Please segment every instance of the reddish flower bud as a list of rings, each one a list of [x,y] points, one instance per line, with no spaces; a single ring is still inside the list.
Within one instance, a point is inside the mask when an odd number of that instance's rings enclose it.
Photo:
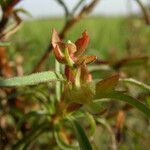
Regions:
[[[62,43],[61,39],[60,39],[58,34],[56,30],[54,28],[52,31],[52,38],[51,42],[54,49],[56,46],[57,45],[60,43]]]
[[[89,37],[87,33],[88,32],[83,32],[82,35],[82,37],[78,39],[75,43],[75,44],[77,48],[77,52],[75,52],[75,56],[78,56],[82,54],[85,50],[89,42]]]
[[[71,70],[70,67],[66,65],[65,68],[65,73],[67,80],[73,83],[75,79],[74,76],[72,68]]]
[[[87,64],[94,62],[97,58],[96,56],[81,56],[81,58],[80,56],[76,62],[76,65],[80,65],[84,63]]]
[[[81,80],[84,84],[85,83],[89,81],[89,74],[88,69],[86,64],[84,63],[81,67]]]
[[[63,54],[59,48],[59,46],[57,44],[54,49],[53,50],[53,51],[58,62],[63,63],[65,63],[66,62]]]

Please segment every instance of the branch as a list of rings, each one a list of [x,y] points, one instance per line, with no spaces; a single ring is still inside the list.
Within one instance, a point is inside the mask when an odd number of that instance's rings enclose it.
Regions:
[[[69,11],[66,5],[63,0],[57,0],[57,2],[64,8],[65,14],[66,19],[69,15]]]
[[[136,1],[140,7],[144,16],[145,23],[148,25],[150,25],[150,18],[149,14],[147,10],[143,4],[140,0],[136,0]]]
[[[18,29],[20,26],[22,21],[19,16],[18,16],[16,12],[13,12],[12,14],[15,21],[15,22],[9,29],[9,30],[0,34],[0,39],[7,38],[11,35],[15,33]]]
[[[73,9],[71,13],[72,15],[75,14],[75,13],[77,10],[85,0],[79,0],[75,7]]]
[[[2,33],[5,28],[7,24],[9,19],[9,15],[11,14],[13,8],[17,3],[21,1],[22,0],[11,0],[11,2],[10,2],[4,6],[2,6],[2,12],[3,10],[2,18],[0,22],[0,33]]]

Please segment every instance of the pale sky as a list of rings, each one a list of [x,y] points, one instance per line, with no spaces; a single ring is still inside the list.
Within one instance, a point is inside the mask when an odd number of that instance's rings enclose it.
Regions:
[[[57,0],[23,0],[16,6],[18,7],[22,7],[24,8],[31,13],[34,18],[39,17],[56,16],[61,16],[65,13],[64,12],[62,8],[56,1]],[[130,13],[128,12],[132,12],[136,13],[140,11],[139,7],[136,3],[135,0],[101,0],[97,6],[95,8],[92,14],[93,15],[124,15]],[[80,0],[64,0],[71,10],[73,7],[73,6]],[[140,0],[142,1],[146,4],[150,3],[150,0]],[[86,0],[86,3],[88,3],[92,0]]]

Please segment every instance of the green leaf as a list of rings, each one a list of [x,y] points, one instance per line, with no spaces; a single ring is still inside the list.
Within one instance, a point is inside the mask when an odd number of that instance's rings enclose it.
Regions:
[[[101,99],[99,100],[95,100],[90,103],[83,106],[83,109],[86,111],[90,112],[92,114],[98,114],[102,111],[106,110],[108,102],[110,102],[110,100],[108,99]]]
[[[80,125],[76,120],[72,120],[73,127],[77,138],[79,143],[80,149],[83,150],[92,150],[92,147],[83,129]]]
[[[118,83],[119,77],[118,73],[116,76],[116,74],[112,76],[107,78],[100,81],[96,84],[96,95],[100,97],[104,95],[106,95],[106,93],[109,93],[114,90]]]
[[[85,117],[85,113],[83,111],[79,110],[72,112],[71,116],[72,115],[75,119],[77,119]]]
[[[11,78],[7,79],[0,79],[0,87],[7,87],[22,86],[32,85],[36,85],[40,83],[42,83],[54,81],[64,81],[63,76],[59,73],[58,73],[51,71],[45,71],[47,72],[42,72],[29,75],[18,77]]]
[[[125,83],[127,83],[138,86],[139,87],[142,89],[143,89],[150,92],[150,86],[145,84],[141,82],[131,78],[126,78],[128,79],[121,79],[118,81]]]
[[[54,131],[54,135],[57,143],[59,147],[63,150],[79,150],[78,147],[72,146],[65,143],[60,137],[58,132],[56,131]]]
[[[109,98],[123,101],[128,103],[136,108],[142,112],[148,117],[150,118],[150,108],[149,108],[145,105],[136,99],[132,97],[122,93],[122,92],[117,91],[113,91],[109,93],[105,93],[107,94],[102,96],[100,94],[100,98],[99,95],[96,95],[96,97],[97,99],[102,98]]]
[[[88,121],[90,125],[90,127],[89,131],[90,135],[94,135],[94,134],[96,130],[96,123],[93,116],[88,112],[85,113],[85,114]]]

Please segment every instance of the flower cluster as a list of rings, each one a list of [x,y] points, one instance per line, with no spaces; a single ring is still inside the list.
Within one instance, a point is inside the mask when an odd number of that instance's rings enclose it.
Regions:
[[[91,63],[96,60],[96,56],[83,56],[82,54],[84,53],[89,42],[89,37],[87,33],[88,32],[83,32],[81,37],[74,42],[76,43],[71,43],[73,42],[69,41],[66,43],[63,42],[60,38],[56,30],[54,29],[53,28],[52,41],[53,51],[58,62],[65,65],[65,75],[67,79],[67,81],[65,85],[64,86],[64,90],[63,99],[68,102],[73,102],[83,104],[90,102],[93,98],[95,93],[95,85],[90,81],[92,81],[92,77],[88,70],[87,65],[87,64]]]
[[[89,42],[89,37],[87,33],[88,32],[83,32],[82,35],[82,37],[76,40],[74,44],[70,41],[69,41],[66,43],[65,43],[60,39],[58,34],[56,30],[54,29],[53,28],[52,41],[53,51],[58,62],[65,64],[65,73],[67,80],[71,82],[72,83],[83,83],[91,81],[91,76],[87,69],[87,64],[88,64],[96,60],[96,56],[82,56],[82,55],[86,48]]]

